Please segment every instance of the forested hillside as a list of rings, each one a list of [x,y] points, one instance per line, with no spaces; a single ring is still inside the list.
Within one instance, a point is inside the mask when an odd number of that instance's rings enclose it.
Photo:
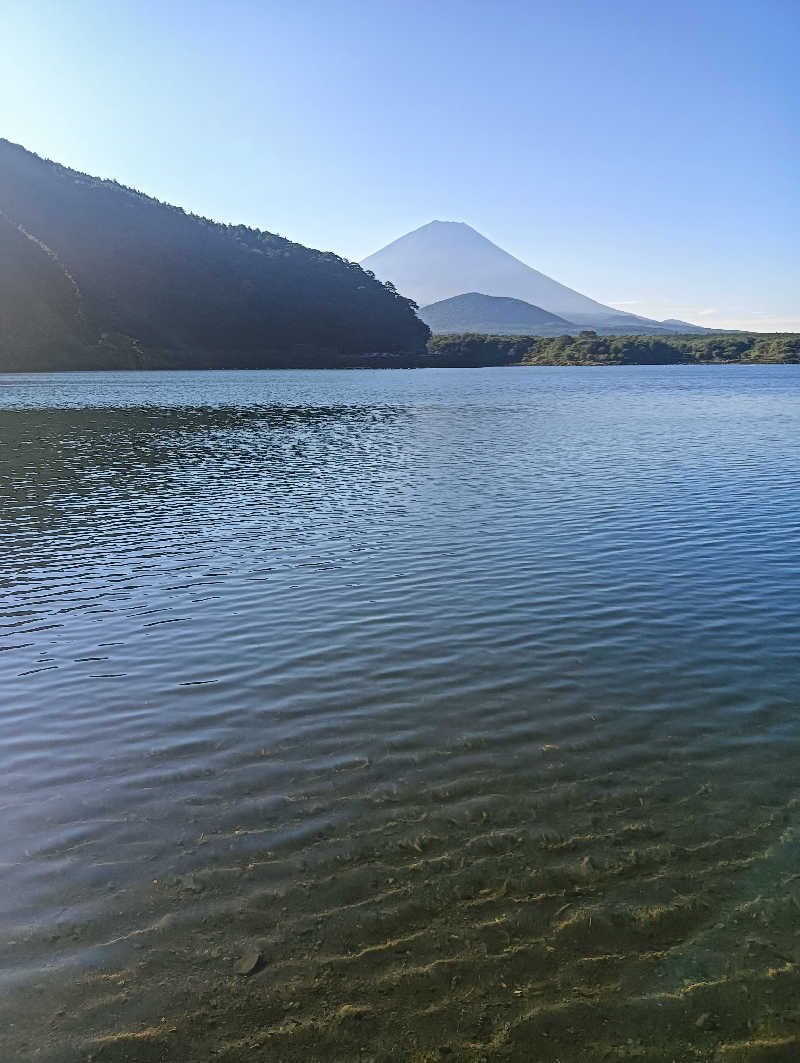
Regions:
[[[331,253],[312,250],[276,235],[242,226],[224,225],[198,217],[110,181],[90,177],[41,158],[5,140],[0,140],[0,369],[326,365],[346,364],[375,352],[409,356],[423,351],[429,329],[415,316],[413,304],[357,266]]]
[[[598,336],[595,332],[585,331],[575,336],[563,335],[558,337],[466,335],[435,335],[429,340],[426,364],[446,366],[535,365],[625,365],[759,362],[774,363],[800,363],[800,333],[726,333],[701,335],[643,336]]]

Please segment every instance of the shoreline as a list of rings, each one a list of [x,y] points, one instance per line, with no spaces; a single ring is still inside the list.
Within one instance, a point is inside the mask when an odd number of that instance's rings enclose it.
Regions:
[[[0,373],[141,371],[312,370],[533,367],[667,366],[672,365],[777,365],[800,364],[800,333],[733,333],[608,336],[586,330],[576,335],[566,334],[556,337],[461,334],[431,336],[424,351],[344,353],[322,348],[315,351],[290,349],[257,351],[227,350],[196,351],[141,348],[140,343],[101,352],[96,348],[49,350],[28,353],[0,351]],[[24,365],[26,356],[32,364]]]

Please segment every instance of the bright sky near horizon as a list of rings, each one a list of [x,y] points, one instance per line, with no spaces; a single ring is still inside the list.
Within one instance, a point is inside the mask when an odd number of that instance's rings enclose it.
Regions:
[[[595,299],[646,316],[683,318],[712,326],[800,332],[800,0],[437,0],[391,3],[380,0],[194,0],[0,0],[0,135],[81,171],[111,178],[216,220],[244,222],[357,260],[431,219],[462,220],[529,264]]]

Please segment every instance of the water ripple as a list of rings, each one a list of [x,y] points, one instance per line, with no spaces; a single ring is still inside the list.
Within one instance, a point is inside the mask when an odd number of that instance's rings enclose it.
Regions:
[[[566,1058],[579,1039],[583,1059],[761,1059],[800,1055],[789,1002],[797,997],[796,864],[800,800],[796,777],[800,620],[800,374],[795,367],[667,368],[389,372],[81,374],[6,377],[0,390],[0,684],[0,862],[1,984],[6,988],[8,1058],[68,1059],[247,1058],[262,1048],[274,1059],[374,1059],[391,1043],[413,1059]],[[270,997],[255,978],[230,995],[234,958],[254,940],[268,958]]]

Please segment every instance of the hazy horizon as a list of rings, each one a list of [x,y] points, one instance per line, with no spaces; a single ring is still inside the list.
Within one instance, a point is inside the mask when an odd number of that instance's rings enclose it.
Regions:
[[[624,1],[612,13],[596,2],[577,2],[560,11],[535,3],[413,5],[400,9],[374,9],[353,0],[334,6],[314,2],[295,7],[173,3],[168,9],[122,1],[103,7],[81,0],[67,8],[46,0],[34,7],[12,0],[4,13],[9,50],[0,78],[5,104],[0,135],[65,165],[122,183],[216,220],[245,223],[358,261],[433,219],[464,221],[523,262],[602,303],[658,320],[678,318],[708,326],[773,331],[800,330],[798,233],[798,95],[792,55],[800,27],[800,10],[791,2],[672,4],[667,12]]]

